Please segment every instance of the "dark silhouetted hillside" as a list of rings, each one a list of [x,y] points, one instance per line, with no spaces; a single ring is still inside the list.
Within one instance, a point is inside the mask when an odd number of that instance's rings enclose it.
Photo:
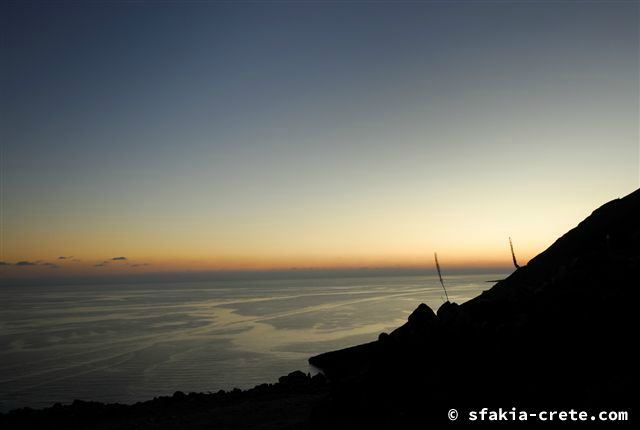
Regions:
[[[454,407],[464,416],[471,409],[486,407],[549,409],[631,410],[637,384],[636,321],[637,310],[636,291],[640,286],[640,194],[639,190],[623,198],[607,203],[523,267],[479,296],[461,305],[447,302],[435,313],[423,303],[413,313],[406,324],[389,334],[382,334],[376,342],[313,357],[309,361],[324,371],[333,385],[332,397],[322,413],[316,411],[326,427],[392,428],[404,424],[448,422],[447,411]]]

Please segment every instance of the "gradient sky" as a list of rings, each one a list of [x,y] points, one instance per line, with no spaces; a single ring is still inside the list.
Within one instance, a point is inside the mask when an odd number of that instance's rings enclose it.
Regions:
[[[125,270],[148,271],[312,267],[430,266],[436,250],[443,266],[509,265],[508,236],[513,237],[519,260],[528,260],[606,201],[628,194],[639,186],[639,3],[634,1],[578,2],[213,2],[173,3],[135,2],[2,3],[1,108],[2,172],[1,269],[6,273],[106,273]]]

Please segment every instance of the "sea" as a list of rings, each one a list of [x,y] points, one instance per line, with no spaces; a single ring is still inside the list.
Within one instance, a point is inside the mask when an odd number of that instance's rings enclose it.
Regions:
[[[279,376],[298,370],[315,373],[306,360],[313,355],[375,340],[381,332],[389,332],[403,324],[411,312],[423,301],[435,310],[447,299],[436,276],[378,276],[310,279],[213,281],[100,285],[42,286],[1,287],[0,296],[0,412],[22,407],[42,408],[57,403],[69,403],[76,399],[130,404],[177,392],[213,392],[276,382]],[[463,303],[491,287],[489,281],[503,277],[505,273],[447,276],[445,283],[450,301]]]

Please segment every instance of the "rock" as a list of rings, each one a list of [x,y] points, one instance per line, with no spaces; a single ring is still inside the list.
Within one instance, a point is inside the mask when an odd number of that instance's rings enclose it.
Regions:
[[[443,324],[447,325],[452,323],[458,317],[460,312],[460,308],[458,304],[447,301],[442,305],[440,307],[437,312],[437,316],[439,321]]]
[[[414,325],[426,327],[435,324],[436,320],[436,315],[430,307],[424,303],[421,303],[413,312],[409,317],[408,320],[409,323]]]
[[[279,383],[285,385],[300,385],[308,383],[310,378],[306,374],[299,370],[295,370],[297,371],[292,372],[285,376],[281,376],[279,379]]]
[[[409,317],[407,323],[392,332],[390,336],[397,342],[406,345],[419,345],[424,344],[435,330],[437,323],[437,319],[435,314],[431,308],[422,302],[412,313]]]

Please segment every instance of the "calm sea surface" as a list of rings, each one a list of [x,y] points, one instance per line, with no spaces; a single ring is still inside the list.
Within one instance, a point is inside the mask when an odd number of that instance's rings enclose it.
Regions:
[[[306,361],[312,355],[373,340],[383,331],[390,331],[402,324],[419,303],[424,302],[436,309],[443,301],[443,293],[436,277],[390,277],[252,281],[217,281],[173,283],[0,288],[0,411],[6,411],[21,406],[41,407],[77,399],[130,403],[180,391],[188,392],[250,387],[265,382],[274,382],[280,376],[297,369],[311,371]],[[462,303],[492,286],[484,281],[502,278],[502,274],[447,276],[447,288],[451,300]]]

